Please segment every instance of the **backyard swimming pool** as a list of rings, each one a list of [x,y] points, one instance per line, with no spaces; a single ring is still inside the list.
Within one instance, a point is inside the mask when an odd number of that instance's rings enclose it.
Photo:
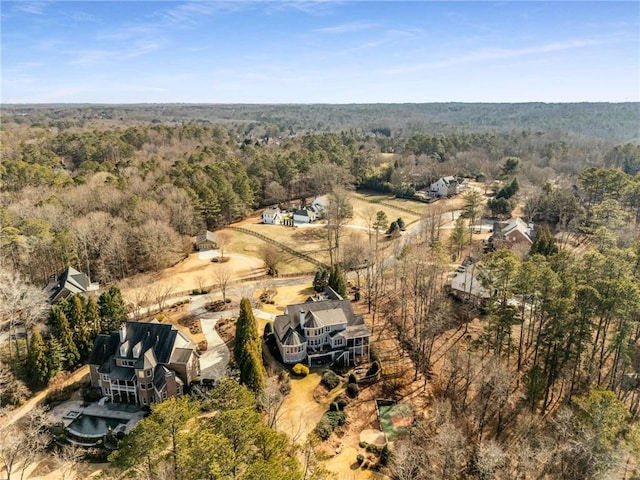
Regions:
[[[128,420],[124,419],[103,417],[99,416],[85,414],[81,414],[70,423],[66,429],[68,438],[75,443],[82,445],[90,445],[95,444],[101,441],[110,429],[115,429],[119,426],[128,424]]]

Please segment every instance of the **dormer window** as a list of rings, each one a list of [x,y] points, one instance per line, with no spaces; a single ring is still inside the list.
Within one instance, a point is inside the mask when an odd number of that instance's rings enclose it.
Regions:
[[[122,343],[120,347],[120,356],[122,357],[126,357],[129,349],[129,345],[127,340],[126,342]]]
[[[139,359],[140,355],[142,347],[141,342],[139,342],[134,346],[133,351],[133,357],[137,359],[138,357]]]

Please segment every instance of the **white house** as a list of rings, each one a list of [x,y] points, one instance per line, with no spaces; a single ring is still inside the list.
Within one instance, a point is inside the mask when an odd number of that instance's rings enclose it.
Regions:
[[[268,208],[263,211],[262,216],[262,222],[265,224],[282,224],[282,213],[278,207],[274,208]]]
[[[429,190],[430,196],[435,197],[445,197],[455,195],[459,193],[459,184],[456,178],[452,176],[442,177],[435,182],[431,184]]]
[[[310,208],[316,212],[317,218],[322,218],[324,215],[324,211],[328,208],[329,204],[329,196],[327,195],[316,197],[312,203]]]
[[[284,363],[289,364],[301,362],[307,362],[310,366],[332,362],[341,359],[347,364],[352,364],[359,360],[369,360],[370,332],[362,317],[354,314],[349,300],[343,298],[329,287],[324,295],[308,298],[305,303],[288,306],[283,314],[276,317],[274,324],[274,331],[276,342]]]
[[[293,218],[294,222],[303,223],[309,223],[315,221],[317,217],[315,210],[308,208],[302,208],[300,209],[295,209],[293,214]]]

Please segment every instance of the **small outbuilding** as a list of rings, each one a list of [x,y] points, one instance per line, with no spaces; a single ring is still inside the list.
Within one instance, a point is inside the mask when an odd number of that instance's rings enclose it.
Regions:
[[[195,239],[195,248],[199,251],[217,249],[217,237],[215,233],[207,230],[203,233],[196,236]]]

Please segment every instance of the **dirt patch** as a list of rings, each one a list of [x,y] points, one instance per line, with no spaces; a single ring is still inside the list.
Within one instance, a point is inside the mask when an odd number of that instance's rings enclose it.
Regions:
[[[260,250],[254,245],[248,245],[243,248],[243,251],[250,252],[257,252]]]
[[[373,429],[364,429],[360,434],[360,442],[364,442],[368,444],[372,444],[382,448],[386,443],[386,439],[383,432],[379,430]]]
[[[295,442],[303,443],[308,435],[315,427],[328,408],[329,400],[322,403],[316,402],[313,396],[313,392],[320,383],[321,377],[317,373],[313,373],[302,379],[291,379],[291,392],[285,399],[282,406],[280,415],[276,423],[276,430],[289,435]]]

